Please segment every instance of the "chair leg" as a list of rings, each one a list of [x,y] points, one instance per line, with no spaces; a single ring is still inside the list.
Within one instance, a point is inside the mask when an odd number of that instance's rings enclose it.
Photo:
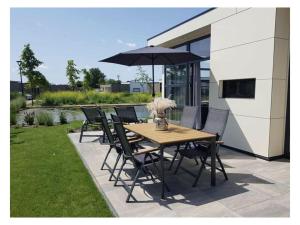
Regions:
[[[112,149],[112,147],[110,147],[106,155],[101,167],[101,170],[103,170],[105,164],[109,154],[110,154],[110,153]]]
[[[105,142],[106,137],[105,139],[106,135],[104,131],[103,132],[103,140],[102,140],[104,144]]]
[[[199,179],[201,175],[205,165],[205,163],[207,159],[207,157],[205,157],[200,168],[196,178],[193,184],[193,187],[196,187]]]
[[[218,154],[216,154],[216,157],[220,165],[224,176],[227,181],[228,179],[228,178],[225,170],[222,162]]]
[[[146,169],[145,167],[141,169],[145,175],[147,180],[149,180],[149,175],[148,177],[149,173]],[[150,178],[151,180],[151,176],[150,174]]]
[[[199,163],[197,159],[195,157],[194,161],[195,159],[196,165],[199,165]]]
[[[137,171],[133,182],[129,193],[127,197],[126,202],[129,202],[129,200],[131,196],[135,185],[140,173],[141,169],[138,169]]]
[[[119,178],[124,166],[125,166],[126,162],[126,160],[124,160],[121,166],[115,181],[114,186],[116,186]]]
[[[117,165],[121,156],[121,154],[118,154],[116,161],[112,170],[111,174],[109,178],[109,181],[111,181],[115,171]]]
[[[150,177],[154,184],[155,183],[156,183],[155,179],[154,179],[152,171],[146,167],[146,170],[150,176]]]
[[[177,166],[175,170],[174,174],[177,174],[179,168],[181,164],[184,157],[185,156],[181,155]]]
[[[173,157],[170,165],[168,169],[169,170],[171,170],[175,160],[178,154],[178,153],[180,146],[181,145],[177,145],[177,148]]]
[[[79,142],[80,144],[82,141],[82,139],[85,126],[85,122],[81,127],[80,137]]]
[[[202,156],[200,156],[200,160],[203,165],[204,160]],[[206,169],[205,163],[204,165],[204,169]]]

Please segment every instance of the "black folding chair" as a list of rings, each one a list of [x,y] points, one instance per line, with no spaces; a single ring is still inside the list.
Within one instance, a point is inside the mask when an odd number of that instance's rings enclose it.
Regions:
[[[99,137],[99,141],[101,144],[101,137],[103,138],[103,142],[105,142],[105,136],[104,132],[101,136],[101,134],[97,135],[85,135],[84,132],[88,130],[88,127],[91,127],[95,128],[100,131],[102,130],[102,125],[100,119],[100,111],[101,111],[99,107],[80,107],[86,118],[83,122],[82,127],[81,125],[81,130],[79,142],[81,143],[83,137]]]
[[[180,125],[189,128],[194,129],[196,126],[197,119],[201,120],[200,119],[198,115],[199,115],[200,107],[196,106],[185,106],[183,110],[182,117],[181,115]],[[171,170],[175,160],[177,156],[180,149],[181,145],[177,145],[177,148],[173,157],[171,163],[169,167],[169,170]],[[198,163],[197,159],[196,158],[195,161],[197,165]]]
[[[144,121],[140,119],[138,119],[134,106],[123,106],[121,107],[116,107],[114,108],[117,115],[123,124],[124,123],[143,123]]]
[[[151,179],[155,184],[154,174],[149,167],[152,166],[157,170],[156,178],[162,179],[158,168],[156,164],[160,159],[160,156],[154,152],[160,150],[157,148],[146,148],[142,149],[137,152],[134,152],[130,144],[127,139],[124,128],[121,122],[115,122],[114,116],[112,115],[113,122],[116,133],[121,145],[123,152],[123,162],[118,174],[114,185],[116,186],[119,180],[123,183],[125,189],[128,193],[126,201],[128,203],[131,197],[136,201],[136,200],[132,194],[134,187],[140,176],[143,172],[148,179],[149,174]],[[130,188],[120,176],[121,172],[122,172],[125,165],[128,161],[132,162],[134,169],[136,170],[133,181]],[[166,185],[166,189],[169,190],[169,189]]]
[[[116,135],[112,133],[105,112],[104,112],[100,110],[100,117],[103,129],[107,137],[109,144],[109,149],[106,155],[102,164],[101,169],[102,171],[104,168],[104,166],[106,166],[111,174],[109,178],[110,182],[111,181],[115,171],[118,163],[122,154],[122,148],[118,145],[120,144],[116,139]],[[114,165],[113,168],[110,167],[107,162],[106,163],[108,157],[112,150],[113,149],[115,149],[117,153],[118,154]],[[129,142],[133,148],[136,148],[137,143],[143,140],[142,138],[129,138]]]
[[[222,110],[213,108],[209,108],[207,119],[204,127],[202,131],[217,135],[216,136],[217,141],[216,144],[216,157],[219,164],[221,168],[216,167],[216,169],[222,172],[226,180],[228,180],[228,178],[222,162],[219,155],[219,150],[220,144],[223,144],[224,142],[219,140],[221,140],[227,123],[229,112],[228,110]],[[198,142],[194,142],[194,147],[188,146],[183,150],[179,150],[180,158],[176,168],[175,173],[176,174],[182,162],[184,157],[191,159],[199,158],[202,164],[201,165],[193,185],[194,188],[197,184],[202,172],[206,165],[211,166],[207,162],[207,158],[211,155],[210,148],[211,142],[200,141]]]

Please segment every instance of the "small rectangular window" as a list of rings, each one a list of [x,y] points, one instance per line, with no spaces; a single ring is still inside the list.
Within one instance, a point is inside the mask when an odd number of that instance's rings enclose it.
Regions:
[[[140,92],[140,88],[133,88],[133,92]]]
[[[255,78],[251,78],[253,79],[242,79],[228,80],[224,80],[220,81],[220,89],[221,97],[224,98],[255,98]]]

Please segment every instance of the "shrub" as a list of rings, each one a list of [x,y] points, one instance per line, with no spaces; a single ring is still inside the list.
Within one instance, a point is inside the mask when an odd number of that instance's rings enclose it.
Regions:
[[[17,113],[12,111],[10,113],[10,124],[12,125],[16,125],[17,121]]]
[[[51,106],[65,105],[84,104],[108,104],[129,103],[144,103],[151,102],[152,98],[151,94],[147,93],[106,93],[94,91],[79,92],[67,91],[61,91],[59,92],[45,92],[40,95],[39,99],[42,105]]]
[[[35,114],[34,112],[29,113],[31,112],[26,112],[24,118],[24,122],[28,125],[33,125],[34,124],[34,120]]]
[[[26,108],[26,101],[24,97],[20,96],[10,101],[10,108],[11,112],[17,113],[21,108]]]
[[[67,120],[66,116],[64,112],[60,112],[59,119],[60,119],[60,123],[63,124],[67,124]]]
[[[16,92],[10,92],[10,100],[16,99],[17,97],[21,97],[22,95],[20,93]]]
[[[54,123],[53,117],[51,113],[45,112],[39,112],[36,117],[38,124],[41,125],[52,126]]]

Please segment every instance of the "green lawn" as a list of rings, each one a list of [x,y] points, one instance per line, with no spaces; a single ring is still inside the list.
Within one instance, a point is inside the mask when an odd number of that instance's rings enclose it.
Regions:
[[[51,127],[25,128],[12,128],[11,131],[10,192],[11,205],[10,206],[11,217],[107,217],[111,217],[112,215],[105,201],[97,189],[73,146],[67,136],[67,128],[71,125],[59,125]],[[79,123],[74,122],[71,127],[79,126]]]

